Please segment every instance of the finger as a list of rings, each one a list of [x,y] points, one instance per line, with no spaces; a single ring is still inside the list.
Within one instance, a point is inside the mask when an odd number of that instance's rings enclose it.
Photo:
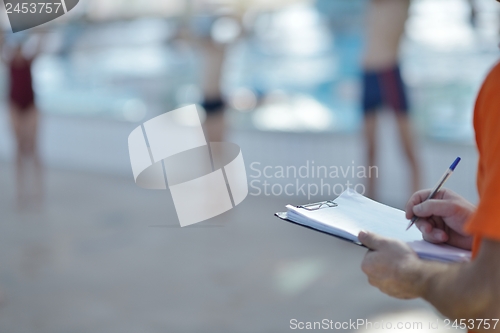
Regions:
[[[413,212],[415,216],[422,217],[428,217],[433,216],[448,217],[454,215],[456,212],[457,206],[454,201],[448,200],[431,199],[416,205],[413,208]]]
[[[440,229],[434,228],[432,232],[428,233],[422,233],[423,239],[428,242],[433,243],[439,244],[440,243],[446,243],[449,239],[449,237],[447,233]]]
[[[427,200],[432,191],[431,189],[424,189],[426,190],[421,190],[413,194],[407,203],[405,207],[406,217],[407,219],[411,219],[415,215],[413,211],[413,207],[422,203]],[[447,189],[442,189],[435,194],[434,199],[443,199],[452,196],[453,198],[454,193]]]
[[[439,228],[434,226],[430,223],[424,220],[418,220],[415,224],[420,231],[421,231],[423,239],[429,242],[436,243],[443,243],[447,241],[449,237],[445,231]]]
[[[367,247],[372,250],[377,250],[384,246],[388,240],[383,237],[376,234],[364,231],[361,231],[358,236],[358,238],[361,243]]]
[[[405,207],[406,217],[407,219],[411,219],[414,216],[413,209],[414,206],[419,204],[426,200],[429,196],[432,190],[428,189],[424,190],[421,190],[414,193],[410,198],[407,203]]]
[[[370,249],[365,255],[365,256],[361,264],[361,270],[367,275],[369,275],[371,272],[372,266],[371,261],[371,257],[368,255],[372,252],[371,251]]]
[[[431,233],[434,227],[434,226],[432,223],[425,219],[419,219],[415,222],[415,226],[424,234],[428,234]]]
[[[379,280],[371,277],[368,277],[368,282],[371,286],[376,287],[378,288],[379,284]]]

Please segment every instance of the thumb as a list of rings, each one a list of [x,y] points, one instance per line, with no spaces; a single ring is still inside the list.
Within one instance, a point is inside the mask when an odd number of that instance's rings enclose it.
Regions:
[[[386,242],[385,238],[376,234],[369,232],[365,231],[361,231],[358,236],[359,241],[364,245],[370,249],[373,250],[377,250],[381,248]]]
[[[453,201],[443,200],[430,199],[419,204],[413,207],[413,212],[416,216],[425,218],[432,216],[437,216],[446,217],[451,216],[455,213],[456,207],[455,203]]]

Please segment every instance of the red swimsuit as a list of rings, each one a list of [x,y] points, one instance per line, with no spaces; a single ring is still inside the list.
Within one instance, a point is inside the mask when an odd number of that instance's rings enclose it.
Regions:
[[[34,93],[32,83],[31,65],[32,61],[24,59],[22,61],[18,61],[12,60],[10,64],[10,101],[18,107],[20,111],[27,111],[30,107],[34,105]]]

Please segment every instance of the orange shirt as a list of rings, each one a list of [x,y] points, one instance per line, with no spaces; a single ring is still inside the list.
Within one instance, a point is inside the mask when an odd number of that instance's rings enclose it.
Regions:
[[[479,160],[477,180],[477,184],[480,200],[476,212],[468,222],[465,230],[475,236],[473,248],[474,255],[477,254],[480,244],[482,238],[486,238],[500,241],[500,63],[495,66],[486,79],[481,89],[476,102],[474,117],[474,125],[476,136],[476,142],[479,153]]]

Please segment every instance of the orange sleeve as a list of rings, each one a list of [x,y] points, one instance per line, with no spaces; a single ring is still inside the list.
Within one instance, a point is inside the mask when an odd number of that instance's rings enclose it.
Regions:
[[[476,133],[476,138],[479,154],[479,162],[477,182],[480,200],[477,210],[466,226],[466,231],[476,236],[477,240],[474,247],[474,251],[477,251],[480,238],[487,238],[500,241],[500,63],[491,72],[487,78],[478,96],[475,109],[474,120],[474,125]]]

